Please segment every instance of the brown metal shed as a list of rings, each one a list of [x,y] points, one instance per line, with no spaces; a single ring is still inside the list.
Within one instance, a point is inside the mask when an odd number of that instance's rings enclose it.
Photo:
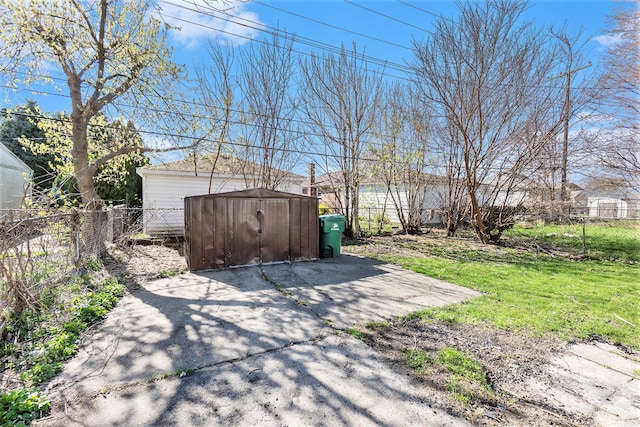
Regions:
[[[193,271],[224,268],[232,266],[274,262],[318,259],[319,250],[318,199],[301,195],[264,189],[250,189],[246,190],[189,197],[184,198],[185,232],[185,256],[189,269]]]

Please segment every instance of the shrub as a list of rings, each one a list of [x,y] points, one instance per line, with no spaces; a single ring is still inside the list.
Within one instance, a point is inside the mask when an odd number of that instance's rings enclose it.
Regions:
[[[40,417],[50,409],[50,402],[36,391],[32,391],[21,389],[0,394],[0,425],[5,426],[11,425],[14,426],[26,426],[30,425],[31,421]]]

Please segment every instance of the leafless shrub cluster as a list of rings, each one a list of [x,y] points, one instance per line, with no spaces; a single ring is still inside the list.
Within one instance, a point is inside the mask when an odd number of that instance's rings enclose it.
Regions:
[[[4,329],[5,321],[10,315],[18,315],[28,307],[36,308],[44,292],[68,276],[76,267],[79,256],[77,251],[80,222],[80,214],[69,212],[19,210],[2,212],[0,218],[0,329]]]

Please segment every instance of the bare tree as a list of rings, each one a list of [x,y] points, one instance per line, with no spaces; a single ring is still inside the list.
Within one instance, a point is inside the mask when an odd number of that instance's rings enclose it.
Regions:
[[[196,91],[198,98],[198,103],[206,110],[202,116],[203,122],[201,126],[214,130],[212,140],[208,143],[199,145],[193,155],[194,163],[194,168],[197,174],[197,161],[204,161],[212,163],[209,179],[208,193],[212,193],[213,178],[219,161],[222,155],[231,152],[230,139],[231,127],[236,115],[235,93],[237,86],[233,80],[232,71],[234,64],[234,50],[231,46],[212,42],[208,46],[209,62],[196,69]]]
[[[429,162],[429,144],[431,129],[429,111],[411,85],[396,82],[385,88],[376,134],[379,142],[371,144],[370,153],[374,160],[370,168],[376,180],[380,180],[385,184],[387,193],[391,199],[404,232],[412,234],[421,230],[426,191],[432,176],[426,173]]]
[[[470,222],[478,239],[485,244],[498,239],[503,230],[511,225],[514,208],[523,198],[518,190],[523,180],[523,173],[549,137],[557,132],[558,121],[541,119],[557,101],[541,82],[548,80],[556,68],[557,58],[540,31],[529,23],[522,23],[522,15],[527,7],[526,3],[511,1],[470,3],[459,4],[460,14],[457,21],[442,18],[436,21],[434,34],[424,43],[414,42],[416,61],[414,67],[416,82],[446,128],[451,127],[451,144],[460,144],[459,148],[448,150],[463,167],[463,175],[470,208]],[[531,130],[532,118],[547,125],[542,129]]]
[[[599,161],[599,174],[605,173],[625,179],[628,184],[640,192],[640,119],[640,66],[640,10],[637,4],[631,7],[621,8],[608,19],[608,49],[604,57],[604,71],[599,80],[596,88],[599,104],[598,112],[601,118],[598,124],[599,131],[592,129],[583,132],[583,136],[587,139],[592,156]]]
[[[436,169],[445,180],[444,185],[438,191],[439,203],[443,216],[442,220],[446,228],[448,237],[453,237],[458,229],[469,215],[469,204],[464,177],[464,169],[462,152],[463,146],[452,120],[442,120],[434,130],[433,151],[441,154],[434,160],[440,165]]]
[[[240,104],[245,113],[243,117],[242,136],[244,147],[237,149],[238,157],[245,160],[244,175],[248,185],[276,190],[299,159],[300,132],[296,129],[296,112],[300,102],[294,83],[294,77],[297,70],[297,59],[293,51],[294,37],[285,33],[275,32],[270,40],[262,43],[254,42],[241,51],[238,66],[238,84],[242,98]]]
[[[359,236],[360,230],[358,219],[360,185],[364,170],[362,156],[372,135],[380,106],[382,79],[382,71],[369,70],[363,54],[358,52],[354,42],[352,50],[347,50],[343,44],[339,55],[328,54],[321,56],[313,55],[302,63],[303,95],[305,102],[302,107],[309,125],[310,134],[317,135],[311,142],[317,143],[316,138],[321,138],[325,152],[325,171],[338,173],[329,176],[339,175],[342,182],[332,182],[333,187],[342,187],[343,193],[338,199],[347,221],[346,234],[352,236]]]

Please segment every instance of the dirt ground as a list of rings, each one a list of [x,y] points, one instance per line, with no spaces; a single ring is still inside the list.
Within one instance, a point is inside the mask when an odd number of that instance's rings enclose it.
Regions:
[[[512,425],[542,426],[555,425],[585,425],[590,423],[570,413],[546,406],[543,402],[528,401],[520,396],[526,395],[526,379],[532,377],[542,378],[546,375],[545,367],[551,359],[566,350],[567,344],[559,340],[547,339],[532,339],[497,329],[459,324],[449,324],[439,321],[427,323],[419,319],[394,322],[388,327],[375,330],[367,337],[366,342],[389,361],[395,367],[414,377],[419,386],[430,388],[439,403],[452,413],[464,417],[476,425],[483,426]],[[422,375],[406,365],[405,349],[418,349],[433,357],[437,357],[438,352],[445,347],[454,348],[481,363],[486,372],[487,381],[493,390],[492,394],[478,387],[470,386],[474,396],[469,404],[458,401],[446,390],[451,375],[444,369],[434,369]]]
[[[546,370],[549,361],[567,352],[568,343],[558,339],[542,338],[533,338],[494,328],[457,324],[449,324],[439,321],[427,323],[419,319],[394,321],[387,326],[371,329],[361,329],[366,333],[364,341],[385,358],[394,369],[412,377],[417,387],[427,388],[435,403],[455,415],[460,416],[479,426],[517,425],[538,426],[558,425],[562,426],[591,425],[591,421],[562,408],[550,407],[542,401],[527,400],[526,381],[533,376],[544,383],[551,383],[555,380]],[[422,374],[407,366],[405,353],[406,349],[419,349],[434,357],[444,347],[453,347],[481,363],[492,391],[471,388],[473,395],[470,403],[463,403],[456,399],[447,391],[450,374],[444,369],[434,369]],[[114,251],[113,272],[117,269],[132,290],[141,282],[179,273],[186,270],[185,261],[177,249],[156,245],[133,247],[124,252]],[[368,250],[376,250],[369,245]]]

